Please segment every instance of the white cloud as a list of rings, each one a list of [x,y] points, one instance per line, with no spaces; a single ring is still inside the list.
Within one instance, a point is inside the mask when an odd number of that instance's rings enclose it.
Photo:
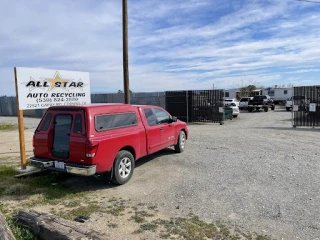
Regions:
[[[278,83],[278,85],[289,82],[293,74],[297,83],[308,80],[310,85],[319,82],[320,72],[320,51],[319,47],[320,38],[318,13],[320,6],[290,0],[278,1],[274,0],[262,1],[241,1],[181,0],[173,1],[140,0],[129,2],[129,55],[131,88],[135,91],[150,91],[211,88],[213,81],[222,88],[237,86],[243,81],[257,81],[264,85]],[[0,83],[5,87],[0,89],[0,94],[13,94],[13,66],[22,66],[87,71],[91,72],[92,91],[115,91],[122,88],[122,36],[121,1],[89,1],[81,0],[73,2],[59,0],[45,3],[39,0],[19,1],[0,0]]]

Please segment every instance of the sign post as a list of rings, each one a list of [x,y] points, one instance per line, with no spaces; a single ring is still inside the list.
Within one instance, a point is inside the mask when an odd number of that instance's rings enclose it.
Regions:
[[[16,99],[18,118],[19,137],[20,145],[20,153],[21,165],[21,169],[26,169],[26,155],[25,146],[24,127],[23,110],[20,110],[19,103],[18,84],[16,67],[14,67],[15,86],[16,92]]]
[[[90,77],[88,72],[82,72],[58,70],[33,68],[25,68],[15,67],[14,70],[18,118],[20,146],[21,168],[26,170],[26,156],[24,132],[23,110],[44,109],[54,106],[72,106],[89,104],[91,103],[90,82]]]

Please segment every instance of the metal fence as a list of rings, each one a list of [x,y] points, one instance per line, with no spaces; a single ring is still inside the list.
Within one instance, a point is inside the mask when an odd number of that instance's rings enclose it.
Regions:
[[[193,122],[204,122],[223,123],[224,119],[223,115],[223,111],[219,111],[219,109],[223,108],[223,103],[224,91],[222,90],[203,90],[199,91],[192,91],[192,102],[191,117]]]
[[[166,108],[168,112],[172,115],[176,116],[180,119],[187,122],[204,122],[223,123],[224,119],[223,112],[219,111],[223,105],[223,98],[224,94],[223,90],[198,90],[194,91],[178,91],[166,92]]]
[[[166,104],[165,103],[165,92],[148,92],[146,93],[131,93],[130,96],[131,104],[144,105],[154,105],[159,106],[165,108]],[[0,116],[17,116],[16,98],[12,97],[2,96],[0,99]],[[124,93],[116,93],[112,94],[91,94],[91,103],[124,103]],[[36,109],[34,110],[24,110],[24,116],[31,117],[37,117],[41,118],[47,109]]]
[[[305,87],[294,87],[294,94],[292,104],[293,127],[301,126],[320,127],[320,86],[307,86]]]
[[[186,122],[190,122],[191,121],[190,114],[191,116],[192,102],[192,91],[167,91],[169,92],[165,92],[165,101],[166,105],[165,108],[171,115],[175,116],[179,119]]]

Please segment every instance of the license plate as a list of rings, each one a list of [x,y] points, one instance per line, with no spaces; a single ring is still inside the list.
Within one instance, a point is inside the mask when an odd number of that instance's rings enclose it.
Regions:
[[[55,164],[55,168],[61,169],[65,169],[65,164],[66,163],[62,162],[55,161],[54,166]]]

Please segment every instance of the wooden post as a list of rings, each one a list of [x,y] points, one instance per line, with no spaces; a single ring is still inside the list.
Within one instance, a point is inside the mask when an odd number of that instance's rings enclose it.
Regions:
[[[123,28],[123,67],[124,87],[124,92],[125,104],[130,104],[130,97],[129,78],[129,72],[128,53],[128,17],[127,0],[123,0],[122,3],[122,14],[123,20],[122,18]]]
[[[16,92],[16,99],[18,118],[19,137],[20,145],[20,153],[21,165],[21,169],[26,169],[26,157],[25,144],[24,129],[23,110],[20,110],[19,104],[18,87],[17,75],[16,66],[14,69],[15,84]]]

